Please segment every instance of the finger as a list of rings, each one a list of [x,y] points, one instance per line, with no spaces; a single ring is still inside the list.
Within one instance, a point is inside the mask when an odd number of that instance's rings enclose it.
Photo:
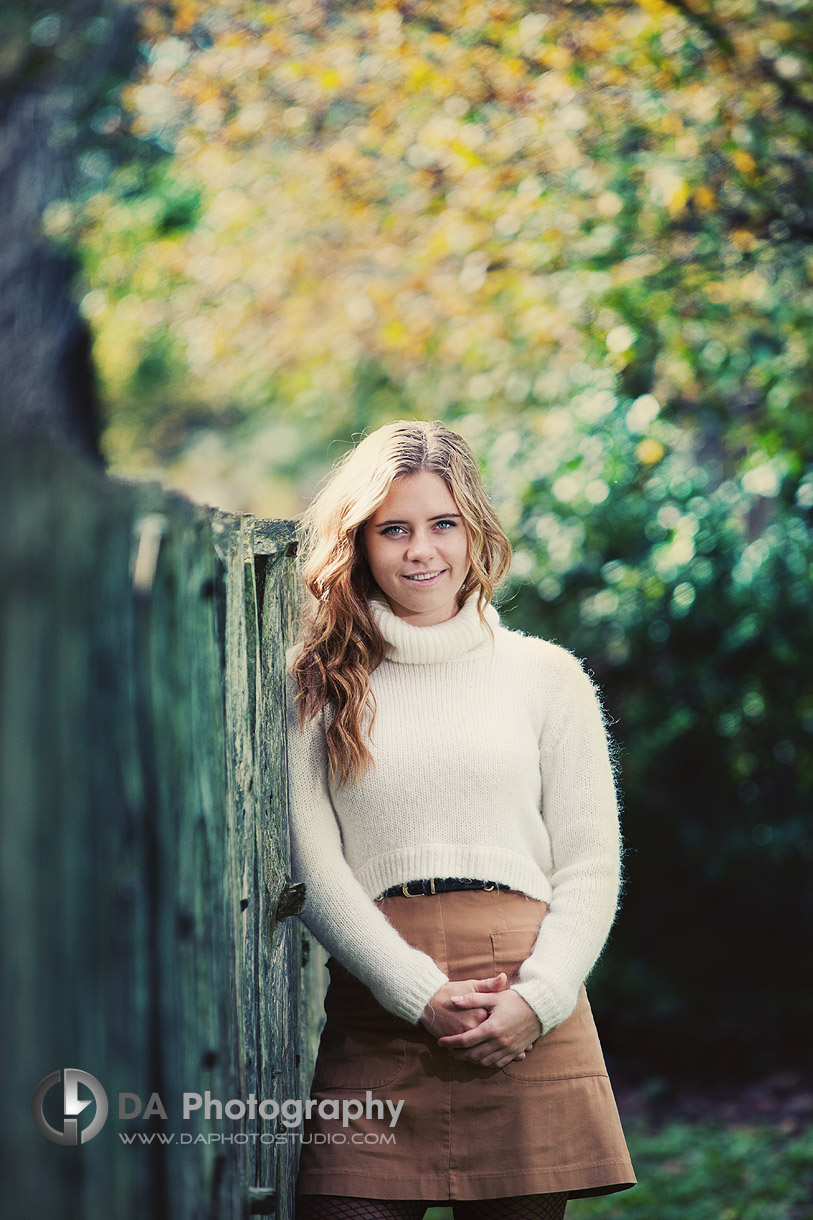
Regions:
[[[492,1052],[479,1058],[480,1065],[485,1067],[502,1066],[504,1062],[511,1062],[515,1056],[515,1052],[508,1052],[504,1046],[492,1049]]]
[[[484,1021],[488,1019],[489,1013],[483,1009],[469,1009],[465,1010],[460,1010],[457,1014],[461,1023],[458,1027],[456,1033],[475,1028]]]
[[[504,1066],[512,1061],[514,1056],[510,1054],[506,1055],[504,1047],[488,1055],[484,1055],[481,1048],[476,1048],[472,1050],[457,1052],[454,1057],[485,1068]]]
[[[503,990],[507,985],[508,980],[505,972],[501,972],[497,975],[490,978],[470,981],[467,989],[482,992],[498,992]]]
[[[459,1008],[475,1007],[485,1007],[490,1008],[494,1006],[497,1001],[497,995],[480,992],[470,992],[463,994],[450,997],[451,1002]]]
[[[507,1054],[507,1048],[492,1036],[472,1045],[454,1046],[446,1048],[455,1057],[469,1062],[491,1066],[492,1061]]]
[[[442,1036],[438,1040],[438,1045],[450,1050],[458,1049],[466,1051],[488,1040],[491,1031],[487,1029],[488,1021],[484,1021],[470,1030],[455,1034]]]
[[[504,972],[500,972],[498,975],[486,981],[490,984],[489,990],[497,992],[501,991],[507,988],[508,984],[508,975]]]
[[[491,1066],[485,1062],[485,1051],[478,1047],[471,1049],[453,1049],[449,1052],[451,1056],[458,1060],[480,1066]]]

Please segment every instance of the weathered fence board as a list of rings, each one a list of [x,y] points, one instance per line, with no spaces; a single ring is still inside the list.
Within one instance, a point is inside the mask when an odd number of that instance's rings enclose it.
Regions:
[[[81,1220],[93,1214],[229,1220],[257,1213],[291,1217],[296,1142],[264,1143],[256,1136],[286,1129],[280,1121],[181,1114],[183,1093],[209,1093],[217,1101],[302,1098],[313,1058],[322,970],[299,970],[310,943],[294,914],[301,899],[288,874],[283,698],[284,652],[295,600],[295,533],[291,524],[217,512],[151,485],[113,480],[46,442],[6,439],[0,458],[0,486],[5,504],[2,538],[0,761],[0,916],[3,924],[0,1008],[5,1088],[0,1117],[0,1179],[4,1214]],[[62,1147],[39,1134],[31,1114],[32,1094],[46,1074],[72,1066],[90,1073],[104,1086],[111,1110],[99,1135],[78,1147]],[[121,1118],[117,1099],[122,1094],[159,1094],[168,1118]],[[61,1084],[46,1094],[45,1117],[58,1130],[63,1123]],[[172,1143],[121,1141],[137,1132],[173,1137]],[[212,1135],[241,1135],[247,1142],[212,1141]]]

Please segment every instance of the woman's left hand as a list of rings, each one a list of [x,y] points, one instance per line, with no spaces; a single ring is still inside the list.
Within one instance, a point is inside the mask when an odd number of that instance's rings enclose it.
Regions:
[[[541,1034],[540,1022],[530,1006],[518,992],[509,989],[495,994],[471,993],[452,998],[455,1006],[461,1009],[474,1006],[490,1009],[488,1018],[473,1029],[461,1033],[438,1038],[438,1045],[449,1051],[454,1057],[487,1066],[503,1067],[528,1050]]]

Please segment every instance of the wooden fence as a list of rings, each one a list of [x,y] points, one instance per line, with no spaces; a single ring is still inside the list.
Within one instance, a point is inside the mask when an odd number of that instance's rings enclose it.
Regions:
[[[295,913],[302,896],[289,882],[283,706],[284,651],[296,593],[296,537],[292,524],[214,511],[149,484],[115,481],[46,442],[4,439],[0,475],[3,496],[0,755],[0,916],[2,920],[0,998],[4,1088],[0,1117],[0,1186],[3,1214],[82,1220],[90,1217],[225,1220],[261,1213],[291,1218],[297,1144],[282,1121],[250,1116],[250,1101],[303,1098],[314,1052],[321,966]],[[62,1079],[66,1067],[91,1074],[107,1094],[110,1115],[98,1135],[77,1146],[61,1146],[38,1130],[31,1105],[36,1088],[49,1074],[60,1074],[41,1102],[44,1120],[58,1133],[66,1128]],[[184,1094],[200,1094],[202,1105],[184,1118]],[[77,1119],[81,1139],[95,1112],[91,1105]]]

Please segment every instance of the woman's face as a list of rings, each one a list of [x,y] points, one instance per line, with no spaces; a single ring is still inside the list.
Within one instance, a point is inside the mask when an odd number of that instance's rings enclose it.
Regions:
[[[422,471],[395,479],[386,498],[364,528],[363,540],[371,574],[395,615],[419,626],[435,625],[451,619],[458,611],[457,595],[469,571],[469,555],[466,525],[444,480],[435,473]]]

